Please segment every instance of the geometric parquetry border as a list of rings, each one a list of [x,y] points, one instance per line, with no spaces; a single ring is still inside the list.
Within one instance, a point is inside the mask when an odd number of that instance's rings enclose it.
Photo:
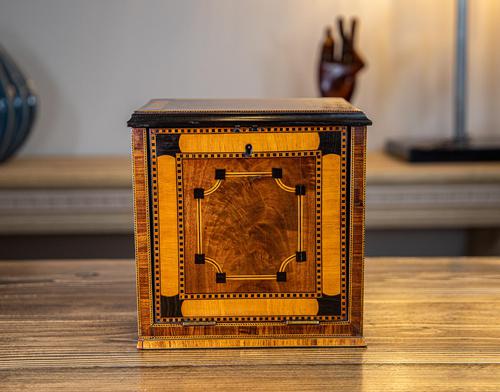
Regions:
[[[178,177],[177,186],[178,204],[179,233],[179,237],[185,238],[183,231],[184,223],[181,218],[186,214],[179,214],[179,212],[186,211],[183,202],[182,159],[203,159],[234,158],[255,159],[253,158],[294,157],[312,156],[316,157],[315,162],[315,192],[316,200],[315,223],[316,241],[321,239],[321,151],[295,151],[293,152],[272,152],[252,153],[252,157],[247,157],[242,153],[196,153],[176,154],[177,169]],[[321,247],[316,247],[315,252],[316,274],[315,284],[316,288],[313,292],[305,293],[284,292],[276,293],[224,293],[202,294],[191,294],[185,293],[184,256],[184,244],[181,240],[179,243],[179,294],[181,299],[205,299],[246,298],[317,298],[321,296]]]
[[[341,314],[333,316],[325,315],[308,316],[244,317],[220,317],[198,318],[194,320],[208,321],[212,320],[225,323],[238,322],[265,322],[300,321],[316,321],[344,322],[348,320],[347,313],[349,300],[348,295],[348,282],[350,278],[348,271],[347,254],[347,244],[351,242],[347,235],[347,225],[350,214],[347,210],[348,164],[347,129],[338,127],[299,128],[261,128],[260,132],[319,131],[341,131]],[[171,317],[161,317],[160,310],[160,270],[158,241],[159,236],[158,220],[157,178],[156,134],[177,133],[178,129],[150,129],[151,173],[153,198],[152,203],[152,237],[154,246],[152,254],[153,264],[152,278],[154,282],[153,308],[156,321],[162,323],[177,323],[184,320],[183,318]],[[220,133],[226,133],[226,129],[197,129],[192,133]],[[214,294],[214,298],[224,298],[219,294]],[[273,152],[274,156],[279,156],[280,152]],[[317,219],[317,225],[321,231],[321,225]],[[202,155],[224,155],[220,154],[199,154]],[[188,156],[197,154],[184,154]],[[318,214],[321,215],[321,209]],[[257,298],[249,296],[248,298]]]

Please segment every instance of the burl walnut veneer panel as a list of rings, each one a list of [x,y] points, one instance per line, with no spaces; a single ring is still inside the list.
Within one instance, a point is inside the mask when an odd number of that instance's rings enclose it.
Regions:
[[[281,297],[289,293],[306,293],[314,296],[320,289],[316,267],[322,267],[315,248],[316,230],[320,239],[319,220],[316,216],[315,204],[322,200],[316,196],[316,170],[320,168],[320,156],[310,152],[297,157],[268,157],[264,154],[253,154],[253,158],[193,158],[181,159],[178,167],[182,169],[183,184],[182,191],[184,196],[185,248],[183,256],[185,291],[181,290],[181,295],[191,296],[230,293],[235,298],[240,293],[252,293],[258,298],[263,293]],[[197,199],[193,196],[197,189],[204,189],[204,198]],[[305,188],[304,195],[296,195],[296,186]],[[218,171],[224,172],[225,179],[215,179]],[[204,255],[203,263],[196,261],[196,255]],[[225,275],[217,282],[217,273]],[[201,230],[195,225],[199,221]],[[297,260],[297,253],[303,258]]]

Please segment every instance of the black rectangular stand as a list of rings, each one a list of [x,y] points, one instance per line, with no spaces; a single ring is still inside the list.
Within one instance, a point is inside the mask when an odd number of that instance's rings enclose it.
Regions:
[[[423,139],[401,139],[389,140],[386,144],[386,150],[389,154],[409,162],[466,162],[489,161],[500,161],[500,139],[496,138],[472,139],[465,142],[458,142],[453,140]]]

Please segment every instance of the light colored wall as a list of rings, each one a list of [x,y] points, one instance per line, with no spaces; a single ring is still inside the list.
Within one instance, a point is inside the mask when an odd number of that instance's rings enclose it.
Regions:
[[[129,154],[129,138],[125,123],[133,109],[154,97],[283,97],[316,96],[316,67],[319,43],[325,26],[332,23],[337,15],[358,15],[361,19],[359,49],[370,65],[360,77],[355,101],[375,122],[369,137],[370,148],[380,148],[387,137],[397,135],[448,135],[451,131],[451,115],[454,8],[454,0],[188,0],[180,1],[152,0],[143,1],[123,0],[0,0],[0,41],[35,81],[41,98],[41,115],[32,135],[21,153],[25,155],[48,154]],[[470,127],[474,134],[500,134],[500,68],[499,33],[500,1],[494,0],[471,0],[470,63]]]

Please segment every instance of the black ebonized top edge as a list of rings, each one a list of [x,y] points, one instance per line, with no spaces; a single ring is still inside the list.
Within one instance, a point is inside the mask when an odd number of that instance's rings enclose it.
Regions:
[[[171,115],[146,114],[134,113],[131,118],[127,123],[128,126],[134,128],[160,128],[183,127],[214,127],[219,126],[223,127],[244,126],[304,126],[314,124],[320,126],[368,126],[373,123],[361,112],[357,113],[328,113],[302,114],[298,113],[288,114],[267,114],[259,115],[209,114]]]
[[[307,98],[309,99],[245,100],[153,100],[134,112],[127,125],[136,128],[207,127],[221,126],[225,127],[242,126],[296,126],[313,124],[317,125],[334,126],[338,125],[365,126],[372,124],[363,112],[342,99],[336,98]]]

